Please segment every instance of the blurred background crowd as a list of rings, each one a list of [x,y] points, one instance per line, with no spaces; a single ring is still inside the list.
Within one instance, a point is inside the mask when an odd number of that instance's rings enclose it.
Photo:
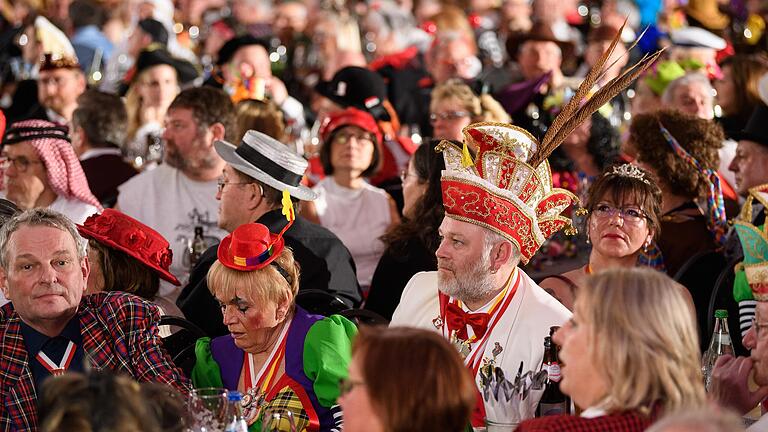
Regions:
[[[223,267],[253,271],[239,256],[223,257],[220,241],[235,242],[238,229],[258,221],[270,232],[246,232],[241,238],[266,238],[270,255],[279,237],[291,251],[302,273],[272,274],[288,284],[286,298],[314,314],[344,313],[358,322],[387,323],[400,303],[405,287],[416,273],[437,270],[444,238],[438,230],[446,214],[441,178],[447,163],[435,147],[454,144],[470,159],[484,152],[469,136],[470,124],[519,126],[535,142],[542,139],[586,79],[595,81],[587,97],[616,85],[623,89],[580,122],[547,157],[552,186],[572,193],[578,202],[564,212],[574,225],[550,237],[520,268],[571,312],[579,292],[594,272],[621,267],[651,267],[685,287],[695,315],[701,352],[718,328],[714,310],[727,309],[735,354],[747,354],[756,344],[739,340],[749,334],[760,300],[745,264],[767,261],[760,248],[768,234],[747,239],[732,226],[735,219],[763,229],[768,198],[768,0],[0,0],[0,103],[2,131],[0,195],[19,210],[49,207],[76,222],[90,246],[91,273],[86,292],[128,291],[156,304],[163,314],[180,317],[202,336],[221,337],[237,327],[217,293],[240,285]],[[316,322],[349,349],[347,321]],[[660,57],[627,86],[633,65],[659,50]],[[521,143],[508,136],[497,147],[509,152]],[[334,417],[338,407],[331,403],[319,414]],[[270,294],[278,315],[283,294]],[[141,231],[140,240],[125,237],[122,230]],[[264,327],[279,329],[284,315],[274,323],[258,322]],[[221,388],[221,375],[207,384]],[[704,399],[694,388],[692,399]]]

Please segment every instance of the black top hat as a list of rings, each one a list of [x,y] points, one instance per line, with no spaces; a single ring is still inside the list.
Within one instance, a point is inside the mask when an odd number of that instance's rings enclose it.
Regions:
[[[153,66],[160,65],[168,65],[172,67],[176,70],[179,84],[184,84],[189,82],[198,77],[198,70],[193,64],[185,60],[173,57],[166,49],[159,44],[154,44],[141,52],[138,57],[132,69],[127,73],[123,83],[120,87],[120,94],[124,95],[137,76],[143,71]]]
[[[768,122],[768,106],[761,103],[756,107],[744,129],[734,137],[738,140],[747,140],[755,142],[763,146],[768,147],[768,130],[765,126]]]
[[[230,61],[238,50],[243,47],[253,45],[258,45],[264,47],[267,52],[271,51],[268,41],[262,38],[258,38],[250,35],[244,35],[242,36],[237,36],[227,41],[220,49],[217,56],[216,64],[220,66]]]
[[[369,112],[376,120],[391,121],[390,115],[382,104],[387,98],[386,84],[383,79],[378,73],[361,67],[349,66],[338,71],[330,81],[320,81],[315,88],[317,92],[343,107],[353,107]]]

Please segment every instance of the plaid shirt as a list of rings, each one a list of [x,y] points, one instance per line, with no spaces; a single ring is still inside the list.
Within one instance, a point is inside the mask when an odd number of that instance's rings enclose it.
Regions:
[[[534,419],[526,421],[520,424],[515,432],[599,432],[642,432],[652,424],[653,419],[632,411],[622,413],[610,414],[593,418],[588,418],[569,415],[551,416]]]
[[[152,381],[170,385],[187,395],[191,387],[187,378],[177,369],[162,348],[158,332],[159,311],[156,307],[134,296],[124,293],[110,292],[84,296],[78,309],[84,351],[89,355],[91,368],[126,373],[141,382]],[[37,398],[25,345],[20,329],[20,318],[10,303],[0,308],[0,394],[2,398],[0,409],[0,431],[37,431]]]

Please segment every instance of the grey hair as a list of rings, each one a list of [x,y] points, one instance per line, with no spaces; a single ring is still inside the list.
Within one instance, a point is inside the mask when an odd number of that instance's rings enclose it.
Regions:
[[[520,262],[521,255],[518,246],[513,242],[508,239],[497,232],[486,229],[483,238],[483,252],[485,257],[490,257],[493,247],[500,243],[507,242],[511,244],[513,250],[512,255],[508,263],[515,266]]]
[[[688,73],[672,81],[666,88],[662,96],[662,103],[667,104],[671,104],[673,101],[674,95],[678,88],[692,84],[701,84],[706,89],[707,93],[712,98],[714,94],[714,89],[708,77],[702,73],[698,72],[691,72],[693,73]]]
[[[370,11],[366,16],[366,22],[375,26],[379,34],[385,37],[394,36],[396,43],[399,48],[404,49],[408,46],[411,38],[411,34],[416,28],[415,20],[412,15],[404,11],[393,1],[383,1],[378,9]]]
[[[647,430],[647,432],[683,431],[698,432],[736,432],[745,430],[742,420],[739,416],[728,410],[713,410],[707,409],[672,413],[664,417]]]
[[[0,267],[6,271],[8,268],[8,244],[13,233],[24,226],[44,226],[56,228],[69,233],[72,237],[76,246],[78,259],[81,260],[87,256],[87,243],[79,233],[75,224],[68,218],[64,215],[56,211],[44,208],[34,208],[23,212],[15,216],[6,222],[0,229]]]

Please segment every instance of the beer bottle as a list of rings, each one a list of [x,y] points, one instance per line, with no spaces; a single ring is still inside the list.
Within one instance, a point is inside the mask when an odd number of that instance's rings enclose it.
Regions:
[[[560,391],[559,384],[561,377],[557,346],[552,340],[552,336],[559,327],[555,326],[550,328],[550,336],[546,336],[544,340],[545,353],[544,354],[543,367],[547,372],[548,375],[544,392],[539,402],[536,413],[536,417],[565,414],[570,414],[570,400]]]
[[[721,355],[726,354],[734,355],[734,351],[729,332],[727,320],[728,316],[727,310],[719,309],[715,311],[715,324],[713,334],[708,348],[705,352],[702,358],[702,371],[705,382],[705,387],[708,391],[711,384],[712,370],[716,361]]]
[[[208,248],[203,235],[203,226],[195,226],[194,231],[194,237],[192,242],[189,248],[190,256],[190,270],[194,268],[201,256],[205,251]]]

